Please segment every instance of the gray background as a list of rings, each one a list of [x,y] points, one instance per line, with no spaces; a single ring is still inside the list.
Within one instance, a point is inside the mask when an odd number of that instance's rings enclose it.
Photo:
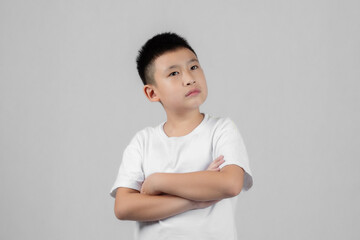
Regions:
[[[238,125],[246,145],[254,178],[254,187],[248,192],[242,193],[238,205],[237,225],[240,239],[359,239],[360,209],[359,142],[360,19],[359,15],[360,1],[187,1],[1,1],[0,6],[0,190],[0,239],[131,239],[133,222],[117,220],[113,211],[114,199],[110,197],[109,191],[115,179],[124,149],[135,132],[147,126],[155,126],[167,118],[160,104],[149,102],[142,91],[142,84],[136,72],[135,58],[138,50],[147,39],[162,31],[174,31],[185,37],[196,51],[206,76],[208,85],[208,98],[199,110],[215,115],[231,117]]]

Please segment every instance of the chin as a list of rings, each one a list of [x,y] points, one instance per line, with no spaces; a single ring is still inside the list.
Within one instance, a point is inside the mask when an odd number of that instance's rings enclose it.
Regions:
[[[197,102],[193,104],[197,106],[198,107],[199,107],[204,103],[206,99],[202,99],[198,101],[195,101]]]

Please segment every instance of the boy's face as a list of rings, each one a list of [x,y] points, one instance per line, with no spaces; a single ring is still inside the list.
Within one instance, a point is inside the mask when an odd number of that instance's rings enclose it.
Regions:
[[[144,90],[148,98],[152,101],[161,101],[165,109],[175,112],[182,112],[198,108],[207,99],[207,86],[205,76],[196,56],[192,51],[186,48],[182,48],[165,53],[154,60],[154,78],[158,86],[152,86],[148,88],[144,85]],[[187,96],[188,91],[198,89],[200,92]]]

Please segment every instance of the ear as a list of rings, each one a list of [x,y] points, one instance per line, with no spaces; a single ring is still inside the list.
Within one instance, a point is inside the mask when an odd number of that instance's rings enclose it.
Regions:
[[[150,101],[155,102],[161,101],[160,100],[157,94],[156,93],[154,86],[150,85],[145,85],[143,88],[144,93],[145,95]]]

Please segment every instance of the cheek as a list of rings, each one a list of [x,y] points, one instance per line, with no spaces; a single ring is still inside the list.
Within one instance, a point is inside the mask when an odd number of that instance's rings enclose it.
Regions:
[[[207,96],[208,92],[206,84],[204,86],[204,95]]]
[[[204,72],[199,72],[198,76],[196,77],[200,80],[198,81],[202,81],[201,82],[204,86],[206,83],[206,79],[204,74],[202,73]]]
[[[172,85],[170,84],[169,83],[166,93],[166,99],[167,97],[168,101],[175,102],[182,98],[181,94],[181,90],[184,90],[180,88]]]
[[[208,94],[207,84],[205,80],[202,84],[202,89],[204,97],[206,98]]]
[[[203,75],[199,77],[200,81],[199,83],[200,83],[203,89],[207,89],[207,83],[204,75]]]

